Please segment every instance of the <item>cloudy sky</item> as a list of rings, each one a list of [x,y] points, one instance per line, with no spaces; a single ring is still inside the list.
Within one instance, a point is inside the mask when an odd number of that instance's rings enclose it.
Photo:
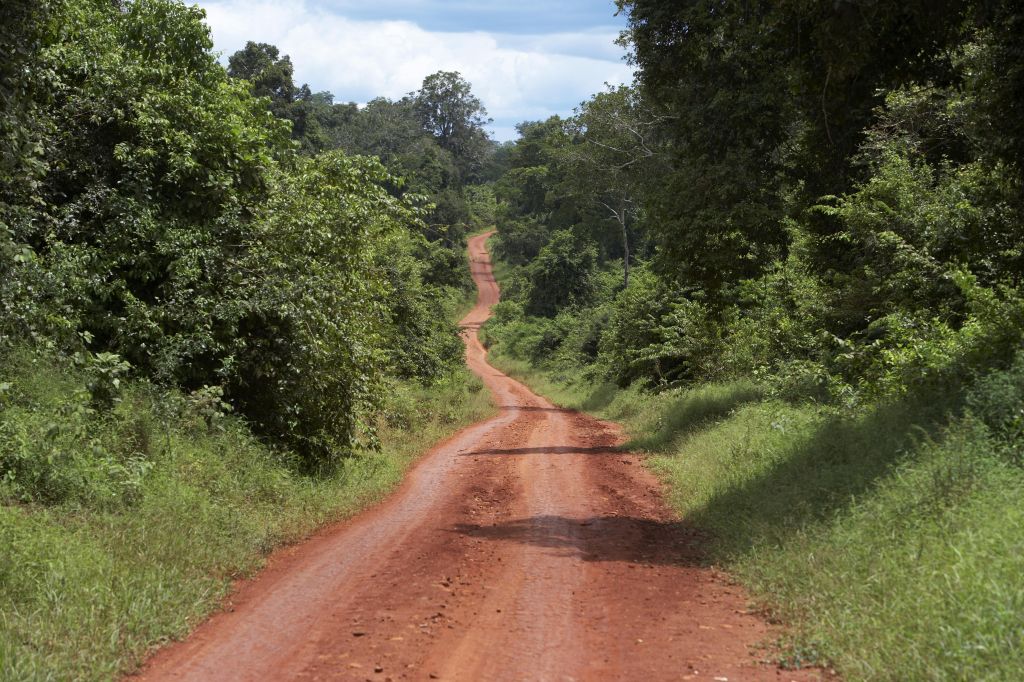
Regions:
[[[614,84],[631,81],[631,69],[622,59],[624,51],[613,42],[625,24],[624,17],[616,17],[612,0],[197,0],[207,13],[216,49],[227,56],[251,40],[275,44],[293,59],[297,83],[307,82],[314,91],[332,91],[338,101],[364,102],[378,95],[394,99],[419,88],[424,76],[439,70],[459,71],[469,81],[495,121],[490,130],[498,141],[515,138],[514,125],[524,120],[539,120],[556,113],[564,115],[608,82]]]

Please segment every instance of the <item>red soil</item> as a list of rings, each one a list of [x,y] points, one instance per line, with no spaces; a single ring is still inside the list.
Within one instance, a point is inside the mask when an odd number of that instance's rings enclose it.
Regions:
[[[771,634],[763,621],[748,612],[743,590],[700,562],[701,534],[676,519],[663,502],[659,483],[644,469],[640,456],[619,451],[615,426],[555,406],[488,365],[476,333],[499,296],[482,235],[470,241],[473,275],[480,289],[477,307],[463,320],[469,367],[484,380],[501,409],[500,415],[466,429],[427,453],[388,501],[301,544],[276,553],[260,576],[239,586],[227,610],[214,616],[183,642],[161,650],[140,674],[144,680],[423,680],[818,680],[817,672],[788,672],[758,663],[756,646]]]

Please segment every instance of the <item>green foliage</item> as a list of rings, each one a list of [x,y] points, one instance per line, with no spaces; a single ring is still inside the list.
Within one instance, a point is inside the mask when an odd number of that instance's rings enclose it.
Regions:
[[[666,152],[671,170],[648,188],[647,207],[651,214],[651,226],[660,247],[658,262],[661,273],[684,284],[698,284],[713,296],[736,279],[754,276],[780,252],[785,240],[783,204],[780,186],[787,134],[793,130],[792,98],[786,80],[787,72],[779,67],[784,47],[770,43],[763,28],[772,13],[769,4],[746,6],[731,4],[718,8],[702,0],[671,2],[620,2],[629,11],[634,58],[639,68],[639,80],[652,106],[662,107],[667,117],[662,131],[668,142]]]
[[[249,81],[252,87],[252,92],[256,97],[268,97],[274,105],[289,104],[295,100],[296,90],[293,80],[294,68],[288,55],[281,56],[277,47],[269,44],[248,41],[245,47],[230,57],[227,70],[230,77]],[[283,118],[284,109],[278,115]]]
[[[129,373],[189,391],[223,388],[225,398],[268,440],[294,449],[315,466],[339,459],[359,443],[373,443],[373,419],[387,374],[433,381],[459,363],[459,344],[445,307],[466,281],[461,225],[448,231],[447,252],[422,243],[423,197],[399,191],[403,183],[376,161],[331,152],[312,159],[294,156],[287,129],[308,151],[329,145],[298,129],[302,111],[346,125],[352,112],[293,84],[291,62],[270,45],[252,43],[231,58],[228,72],[217,63],[201,10],[174,0],[147,0],[125,4],[70,0],[36,7],[4,6],[23,20],[20,33],[5,32],[23,65],[4,76],[4,87],[21,94],[3,99],[3,123],[39,144],[32,153],[4,144],[4,154],[23,165],[4,165],[0,254],[0,345],[27,338],[89,365],[91,408],[107,410],[119,400],[119,384]],[[445,222],[466,222],[462,188],[436,178],[402,145],[395,150],[394,165],[424,173],[414,178],[445,199]],[[414,141],[428,140],[442,160],[447,153],[431,141],[408,105]]]
[[[392,375],[407,379],[417,379],[428,384],[447,376],[454,368],[462,365],[464,350],[455,322],[457,301],[467,289],[466,281],[469,277],[465,256],[457,258],[452,250],[421,238],[393,240],[377,252],[377,264],[387,276],[389,287],[387,302],[389,313],[389,326],[384,336],[388,355],[387,367]],[[425,250],[430,257],[422,257]]]
[[[1018,352],[1012,364],[1007,370],[994,372],[982,378],[970,391],[966,400],[968,410],[986,426],[1010,461],[1018,466],[1024,465],[1024,353]]]
[[[716,374],[710,363],[716,362],[721,346],[721,329],[708,307],[702,301],[688,298],[666,287],[648,270],[638,270],[630,286],[619,293],[611,307],[608,323],[600,339],[600,362],[608,368],[609,376],[622,386],[638,379],[653,378],[659,384],[706,378]]]
[[[554,234],[547,245],[543,247],[527,269],[526,275],[530,286],[526,296],[526,311],[533,315],[552,317],[562,306],[584,306],[592,300],[595,288],[593,280],[597,257],[596,248],[591,244],[580,240],[570,232],[564,231]]]
[[[414,109],[424,129],[434,136],[442,148],[453,153],[464,179],[479,178],[483,162],[489,147],[489,142],[483,127],[491,122],[481,101],[472,93],[471,86],[458,72],[439,71],[426,77],[413,99]]]
[[[570,141],[565,121],[556,116],[542,122],[527,122],[516,126],[521,138],[508,150],[507,169],[495,186],[496,195],[500,203],[497,222],[498,236],[495,246],[495,254],[513,264],[524,264],[537,256],[554,231],[571,227],[578,219],[572,202],[560,188],[564,178],[564,166],[558,162],[559,156]]]
[[[606,92],[599,93],[580,107],[568,126],[574,144],[559,149],[557,159],[564,167],[565,183],[569,194],[584,205],[592,206],[604,219],[596,222],[611,226],[612,241],[618,243],[614,255],[623,259],[623,285],[628,287],[633,244],[640,210],[640,196],[644,188],[664,171],[657,164],[657,128],[663,121],[656,113],[649,111],[636,90],[627,86],[609,87]]]
[[[402,310],[389,308],[395,301],[385,261],[395,247],[388,243],[402,239],[415,220],[414,209],[385,191],[386,172],[378,161],[334,152],[299,163],[293,173],[281,177],[250,244],[249,255],[239,266],[239,287],[247,296],[247,313],[239,323],[241,331],[226,366],[230,396],[262,432],[273,435],[318,463],[342,456],[353,446],[374,441],[368,418],[378,404],[387,351],[392,346],[391,315],[401,316]]]
[[[145,451],[147,443],[128,451],[112,435],[131,413],[127,407],[111,412],[96,408],[97,382],[105,386],[101,395],[109,401],[119,363],[115,357],[101,357],[90,367],[68,376],[57,375],[49,361],[21,351],[4,357],[6,369],[3,375],[2,415],[0,422],[0,494],[24,501],[50,504],[72,502],[100,509],[119,508],[137,499],[143,478],[152,466],[146,458],[153,453]],[[102,406],[109,409],[113,401]]]
[[[23,207],[32,197],[45,168],[42,142],[47,129],[46,123],[39,116],[39,108],[50,74],[46,66],[40,63],[39,54],[53,28],[51,18],[51,3],[28,0],[13,0],[0,7],[0,50],[5,55],[0,70],[0,248],[8,252],[13,248],[11,228],[29,221],[32,214]],[[0,268],[6,267],[10,253],[4,253]]]
[[[548,227],[543,223],[535,218],[526,218],[518,220],[503,220],[495,244],[494,255],[513,265],[524,265],[536,258],[552,237]]]
[[[123,12],[108,3],[81,3],[60,5],[61,34],[39,57],[53,72],[53,95],[40,105],[53,130],[46,146],[46,174],[31,202],[38,216],[15,230],[15,241],[28,244],[39,257],[14,265],[17,281],[9,283],[9,315],[4,322],[10,333],[58,336],[67,344],[68,330],[82,330],[95,350],[116,352],[145,373],[184,383],[214,381],[205,355],[215,353],[224,312],[217,302],[228,283],[229,262],[245,240],[247,211],[266,198],[268,171],[283,148],[283,130],[244,90],[231,84],[209,50],[210,41],[199,11],[171,2],[134,2]],[[175,37],[160,43],[156,35]]]
[[[489,185],[473,185],[466,187],[465,192],[470,222],[477,228],[489,228],[496,223],[498,206],[493,186]]]
[[[182,636],[221,605],[234,580],[258,570],[266,554],[378,500],[397,484],[407,466],[430,444],[494,412],[481,383],[463,370],[445,375],[427,389],[416,382],[388,380],[385,403],[374,418],[383,445],[378,452],[361,451],[319,478],[301,473],[294,455],[259,443],[242,420],[227,413],[215,387],[184,394],[137,381],[122,382],[121,401],[110,410],[96,411],[85,388],[90,378],[87,368],[71,368],[58,356],[22,348],[2,354],[0,378],[0,680],[66,679],[107,681],[133,672],[152,648]]]

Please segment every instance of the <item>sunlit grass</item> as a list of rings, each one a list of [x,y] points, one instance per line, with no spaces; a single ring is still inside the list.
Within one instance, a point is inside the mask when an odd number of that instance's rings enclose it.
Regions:
[[[340,519],[387,495],[419,453],[457,428],[494,412],[480,381],[461,371],[432,389],[396,382],[380,428],[383,450],[350,457],[329,476],[313,477],[299,473],[286,457],[257,442],[240,421],[228,417],[212,425],[199,418],[165,420],[165,395],[144,386],[131,387],[112,416],[88,425],[89,433],[117,453],[136,453],[150,464],[130,499],[101,504],[91,498],[90,486],[108,494],[103,474],[68,458],[68,476],[81,478],[74,498],[47,506],[15,501],[15,480],[0,484],[0,680],[108,680],[134,668],[152,646],[182,636],[219,604],[235,578],[255,572],[271,549],[298,540],[327,523]],[[45,424],[63,420],[74,426],[76,417],[60,413],[77,381],[66,373],[40,363],[34,367],[7,368],[4,378],[19,390],[19,399],[0,412],[0,456],[10,457],[14,447],[25,456],[46,456]],[[71,447],[81,435],[72,429],[55,443]]]
[[[956,395],[928,394],[846,413],[767,399],[750,383],[718,384],[654,394],[638,389],[563,383],[524,362],[502,356],[499,347],[494,363],[563,406],[587,409],[625,424],[631,447],[649,452],[648,464],[668,485],[671,504],[683,515],[711,533],[707,560],[726,567],[745,583],[760,606],[787,625],[785,641],[776,650],[784,663],[832,665],[848,680],[1019,680],[1024,664],[1024,512],[1024,471],[1000,457],[985,428],[969,417],[956,417]]]

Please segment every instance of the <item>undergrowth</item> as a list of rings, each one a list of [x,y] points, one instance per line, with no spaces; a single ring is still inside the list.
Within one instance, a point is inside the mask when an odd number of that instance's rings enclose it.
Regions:
[[[492,362],[561,404],[624,422],[632,440],[627,447],[649,452],[648,463],[668,485],[670,501],[677,511],[711,533],[707,560],[724,566],[749,587],[758,607],[788,626],[778,662],[791,665],[831,665],[848,680],[1018,680],[1024,667],[1024,552],[1024,472],[1021,468],[1021,406],[1024,402],[1024,355],[1009,369],[991,371],[969,387],[953,390],[929,386],[870,405],[838,407],[769,398],[750,382],[740,381],[653,393],[636,386],[625,389],[570,380],[503,355],[499,344],[492,351]]]
[[[258,442],[241,420],[224,412],[215,392],[206,390],[188,396],[140,383],[122,385],[117,402],[108,409],[93,405],[84,373],[66,369],[38,354],[18,352],[3,358],[0,393],[0,680],[108,680],[133,669],[153,646],[184,635],[222,601],[234,579],[255,572],[271,549],[303,538],[322,525],[341,518],[378,499],[396,484],[416,455],[438,439],[494,410],[480,382],[462,370],[428,387],[396,380],[378,425],[383,447],[379,452],[357,452],[326,473],[311,476],[294,456]]]

